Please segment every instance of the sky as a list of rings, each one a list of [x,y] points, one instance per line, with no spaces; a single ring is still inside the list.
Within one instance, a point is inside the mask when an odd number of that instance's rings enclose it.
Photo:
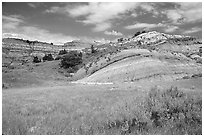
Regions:
[[[202,38],[202,2],[184,2],[180,3],[160,2],[108,2],[35,2],[2,2],[2,33],[3,38],[8,37],[13,37],[46,42],[51,42],[55,44],[62,44],[73,40],[94,41],[108,42],[123,37],[131,37],[138,31],[144,30],[153,31],[157,31],[169,34],[174,34],[194,36]]]

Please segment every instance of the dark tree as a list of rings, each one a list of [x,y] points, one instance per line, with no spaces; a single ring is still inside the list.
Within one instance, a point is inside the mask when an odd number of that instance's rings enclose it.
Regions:
[[[95,50],[93,45],[91,45],[91,53],[95,53],[97,51]]]
[[[141,31],[136,32],[133,37],[133,38],[143,33],[147,33],[146,32],[144,29],[143,31],[139,32]]]
[[[76,51],[70,51],[70,52],[62,57],[61,63],[61,67],[66,68],[75,68],[76,70],[76,66],[82,63],[82,58],[81,54]]]
[[[146,33],[146,31],[144,29],[141,33],[142,35],[142,33]]]
[[[123,38],[119,38],[118,41],[118,42],[122,42],[123,40]]]
[[[133,38],[141,34],[139,30],[138,32],[134,34]]]
[[[35,63],[37,63],[41,62],[41,59],[38,59],[38,57],[36,55],[33,59],[34,64]]]
[[[43,61],[50,61],[54,60],[54,57],[53,59],[52,54],[48,54],[43,57]]]
[[[61,55],[69,53],[64,49],[65,50],[60,50],[58,55]]]

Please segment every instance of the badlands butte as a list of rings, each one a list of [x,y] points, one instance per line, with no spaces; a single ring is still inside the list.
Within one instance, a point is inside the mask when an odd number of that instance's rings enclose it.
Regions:
[[[96,84],[100,85],[115,84],[120,85],[121,82],[124,88],[127,85],[141,85],[145,84],[146,88],[149,85],[153,85],[164,82],[170,82],[184,80],[201,79],[202,75],[202,43],[201,39],[192,36],[172,35],[162,33],[155,31],[149,32],[137,32],[133,37],[127,38],[121,38],[116,42],[112,42],[104,44],[95,42],[91,43],[85,42],[79,40],[68,42],[63,45],[55,45],[49,43],[10,38],[4,38],[2,44],[3,87],[9,88],[10,87],[19,87],[47,83],[51,83],[47,81],[63,82],[65,81],[69,83],[82,84]],[[68,51],[75,50],[82,53],[82,62],[75,71],[70,74],[64,69],[60,67],[60,60],[56,60],[37,63],[33,63],[33,57],[36,56],[41,59],[47,54],[51,54],[56,59],[60,50],[64,50]],[[94,52],[91,51],[91,46],[94,50]]]

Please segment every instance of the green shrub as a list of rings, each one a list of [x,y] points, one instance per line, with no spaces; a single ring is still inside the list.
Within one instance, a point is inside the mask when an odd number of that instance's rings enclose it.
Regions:
[[[195,78],[202,77],[202,73],[198,73],[200,74],[194,74],[190,77]]]
[[[54,57],[53,59],[52,54],[48,54],[43,57],[43,61],[50,61],[54,60]]]
[[[145,99],[139,106],[134,109],[134,114],[131,118],[117,119],[115,121],[111,121],[106,124],[105,127],[108,130],[117,130],[121,131],[120,134],[146,134],[150,135],[157,134],[166,134],[170,135],[187,134],[202,134],[202,98],[196,97],[192,97],[192,95],[183,93],[184,92],[180,91],[175,87],[171,87],[170,89],[165,90],[161,90],[157,88],[151,89],[148,95]]]
[[[37,59],[39,58],[36,56],[34,56],[33,61],[34,63],[38,63],[41,62],[41,59]]]
[[[136,32],[132,38],[133,38],[143,33],[147,33],[146,32],[144,29],[143,31],[139,32],[141,31]]]
[[[61,55],[69,53],[64,49],[65,50],[60,50],[58,55]]]
[[[193,98],[186,94],[180,91],[175,87],[171,87],[171,88],[165,91],[161,91],[156,88],[152,89],[146,101],[145,107],[147,112],[150,114],[150,118],[152,121],[154,126],[157,127],[163,128],[163,129],[166,133],[175,134],[201,134],[202,132],[202,100]]]
[[[93,45],[91,45],[91,53],[96,53],[96,50],[95,50]]]
[[[61,67],[66,68],[64,69],[69,68],[71,67],[72,68],[82,63],[82,54],[77,52],[78,51],[70,51],[70,52],[62,57],[61,63]]]

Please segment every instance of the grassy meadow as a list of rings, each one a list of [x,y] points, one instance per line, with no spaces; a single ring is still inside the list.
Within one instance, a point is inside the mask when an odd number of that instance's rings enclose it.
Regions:
[[[8,135],[47,134],[57,135],[64,134],[77,134],[81,135],[92,134],[103,134],[107,135],[116,134],[151,134],[202,134],[202,98],[201,93],[196,92],[185,92],[174,87],[164,90],[155,87],[148,91],[146,90],[138,90],[134,89],[124,90],[115,89],[110,85],[101,86],[99,85],[74,85],[71,84],[66,86],[46,87],[28,88],[10,89],[2,90],[2,133],[5,135],[10,134]]]

